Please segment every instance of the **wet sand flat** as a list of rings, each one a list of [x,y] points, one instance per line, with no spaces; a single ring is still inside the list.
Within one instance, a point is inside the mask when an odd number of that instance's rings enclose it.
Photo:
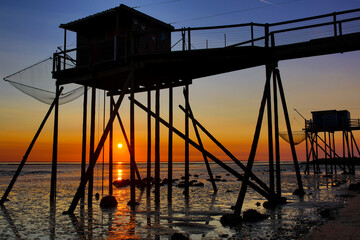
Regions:
[[[322,226],[318,229],[310,233],[303,238],[303,240],[323,239],[332,240],[351,240],[360,239],[360,195],[359,195],[349,200],[346,207],[342,209],[340,209],[338,214],[334,220],[330,220],[329,222]]]

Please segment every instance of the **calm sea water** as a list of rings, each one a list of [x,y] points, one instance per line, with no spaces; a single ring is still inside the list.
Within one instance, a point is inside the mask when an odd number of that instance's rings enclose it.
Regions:
[[[56,206],[49,207],[49,195],[51,168],[51,164],[28,164],[24,168],[9,196],[10,201],[6,202],[0,213],[0,239],[169,239],[173,233],[180,232],[188,235],[192,239],[295,239],[302,236],[318,225],[327,221],[319,214],[320,210],[328,208],[340,208],[351,194],[347,189],[348,185],[359,180],[357,176],[336,174],[331,178],[325,178],[320,175],[302,175],[304,187],[307,194],[303,197],[293,196],[292,192],[297,188],[297,184],[292,164],[282,164],[282,195],[288,199],[288,203],[271,210],[264,209],[261,204],[266,200],[250,188],[247,192],[243,210],[254,209],[262,213],[269,214],[269,218],[263,221],[254,223],[244,223],[237,227],[223,227],[219,220],[224,213],[231,213],[230,207],[235,205],[241,184],[235,177],[227,175],[227,171],[214,164],[210,165],[215,176],[220,176],[225,181],[217,182],[218,192],[214,195],[204,163],[191,163],[190,170],[191,178],[204,183],[204,187],[190,187],[190,195],[188,199],[184,197],[182,188],[173,187],[173,196],[171,205],[167,198],[167,186],[161,187],[160,206],[156,207],[154,203],[154,192],[149,197],[145,191],[136,190],[136,195],[139,206],[133,211],[126,205],[129,200],[129,187],[119,189],[114,187],[114,195],[119,203],[116,209],[104,211],[99,207],[100,201],[94,200],[93,210],[78,206],[73,217],[62,214],[69,206],[79,184],[80,174],[80,164],[58,164],[58,177]],[[3,194],[17,168],[17,164],[0,164],[0,194]],[[102,166],[98,165],[95,170],[94,193],[99,193],[101,197],[108,194],[107,165],[105,165],[105,180],[102,184]],[[114,179],[129,179],[129,164],[119,163],[114,166]],[[268,183],[268,166],[258,162],[254,167],[254,173],[264,181]],[[184,175],[184,163],[174,163],[174,178],[179,178]],[[146,176],[146,163],[137,163],[142,178]],[[167,163],[161,163],[161,178],[167,177]],[[347,180],[346,184],[336,186],[332,184],[337,180]],[[227,162],[227,164],[241,173],[241,169],[233,163]],[[194,178],[195,173],[200,176]]]

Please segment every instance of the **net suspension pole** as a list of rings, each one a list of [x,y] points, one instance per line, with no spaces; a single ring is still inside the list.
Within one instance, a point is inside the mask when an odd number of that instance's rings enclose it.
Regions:
[[[0,205],[3,205],[7,198],[20,173],[27,160],[28,157],[34,145],[44,126],[54,107],[59,96],[63,90],[63,88],[61,87],[53,102],[50,106],[49,109],[40,125],[29,146],[27,150],[12,179],[1,199],[0,201]]]

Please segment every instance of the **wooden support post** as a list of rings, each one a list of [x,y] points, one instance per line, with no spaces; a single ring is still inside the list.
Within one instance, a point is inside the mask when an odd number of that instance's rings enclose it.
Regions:
[[[297,158],[294,142],[292,134],[291,126],[286,103],[285,96],[284,92],[280,75],[279,68],[275,70],[277,76],[276,76],[279,88],[280,95],[282,103],[287,129],[289,137],[291,150],[294,164],[294,166],[297,178],[298,186],[298,194],[301,195],[305,194],[302,183],[300,171]]]
[[[265,108],[265,105],[268,98],[267,97],[268,90],[270,87],[270,77],[267,73],[265,86],[263,95],[260,106],[255,132],[249,157],[241,187],[239,195],[235,206],[234,213],[234,214],[239,215],[240,215],[245,197],[246,191],[250,181],[249,180],[256,152],[259,138],[260,134],[263,117]]]
[[[324,131],[324,146],[325,144],[324,149],[325,157],[324,155],[325,167],[325,175],[329,174],[328,173],[328,166],[327,159],[328,161],[327,156],[327,142],[326,131]]]
[[[66,68],[66,54],[67,46],[66,48],[67,40],[67,31],[68,30],[64,29],[64,47],[63,51],[64,51],[63,55],[64,59],[63,64],[63,70],[67,69]]]
[[[130,201],[127,205],[133,206],[136,204],[135,187],[135,116],[134,103],[130,101]],[[130,96],[134,99],[135,91],[134,66],[133,59],[131,63],[130,78],[131,89]]]
[[[202,148],[192,140],[188,138],[189,144],[190,144],[194,147],[200,151],[205,153],[208,157],[223,168],[234,176],[241,180],[243,180],[243,176],[233,169],[218,159],[210,153],[204,149]],[[133,101],[134,101],[136,105],[145,111],[151,114],[152,118],[153,117],[164,125],[169,128],[170,127],[168,123],[163,119],[155,113],[154,113],[139,102],[138,101],[134,99],[129,99]],[[253,188],[256,191],[263,196],[268,199],[270,199],[270,197],[269,193],[265,191],[261,188],[250,181],[249,182],[249,186]],[[172,127],[173,132],[181,138],[185,140],[186,136],[178,130],[176,128]]]
[[[81,197],[87,183],[91,177],[94,168],[97,160],[104,145],[106,139],[109,133],[111,125],[113,122],[119,109],[129,84],[129,79],[131,78],[127,78],[121,91],[121,93],[114,107],[114,109],[112,113],[104,131],[102,135],[95,151],[94,154],[90,155],[90,163],[86,172],[81,180],[80,184],[69,207],[68,211],[67,211],[63,213],[69,214],[73,214],[76,207]]]
[[[52,163],[51,179],[50,194],[50,202],[54,202],[56,198],[57,175],[57,162],[58,142],[58,115],[59,101],[59,97],[55,98],[56,102],[55,104],[54,115],[53,144]],[[59,94],[59,86],[56,82],[56,96],[60,95]]]
[[[171,85],[169,88],[169,121],[170,129],[169,127],[168,146],[168,201],[171,202],[172,200],[172,189],[173,175],[172,177],[173,171],[173,165],[172,161],[173,153],[173,135],[172,131],[173,123],[173,88]]]
[[[89,166],[91,165],[95,165],[94,160],[94,156],[95,134],[95,124],[96,104],[96,87],[92,87],[91,107],[91,111],[90,130],[90,135],[89,158]],[[91,169],[88,187],[88,209],[92,208],[92,204],[93,186],[93,176],[94,174],[93,169]]]
[[[147,193],[148,197],[150,195],[151,185],[151,144],[151,116],[148,112],[147,117]],[[149,109],[151,109],[151,92],[152,91],[148,90],[147,95],[147,104]]]
[[[317,170],[316,173],[321,173],[321,170],[319,166],[319,148],[318,139],[319,135],[318,137],[318,132],[315,132],[315,142],[316,146],[315,157]]]
[[[87,86],[84,86],[84,91],[83,110],[83,118],[82,137],[82,148],[81,167],[81,178],[84,176],[86,168],[86,147],[87,129],[87,89],[88,91]]]
[[[62,87],[61,87],[52,103],[49,108],[49,109],[41,123],[29,146],[26,151],[24,156],[17,169],[11,181],[3,195],[0,201],[0,205],[2,206],[6,200],[11,190],[17,179],[17,178],[21,172],[22,169],[25,164],[30,153],[34,145],[44,126],[54,107],[57,104],[59,95],[60,95],[63,89]]]
[[[109,195],[112,196],[113,194],[113,156],[113,124],[112,122],[110,126],[109,137]],[[114,101],[112,97],[110,97],[110,116],[112,115],[113,109]]]
[[[305,129],[305,133],[306,137],[305,139],[306,147],[306,168],[304,172],[304,174],[308,174],[309,176],[310,172],[310,168],[309,163],[310,165],[309,158],[309,152],[308,141],[309,143],[308,137],[308,133]]]
[[[185,158],[185,188],[184,193],[185,197],[188,197],[189,195],[189,141],[186,139],[189,139],[189,119],[188,115],[185,115]],[[189,111],[189,84],[185,85],[185,110],[188,114]]]
[[[160,90],[159,86],[156,86],[155,99],[155,113],[157,117],[155,121],[155,174],[154,172],[155,180],[155,203],[159,203],[160,201],[160,124],[159,120],[160,116]]]
[[[274,160],[273,145],[272,118],[271,97],[271,89],[270,85],[266,92],[267,98],[267,110],[268,130],[268,144],[269,164],[269,175],[270,191],[271,189],[270,194],[275,194],[275,190],[274,171]],[[271,82],[272,65],[273,64],[268,64],[266,65],[266,69],[267,79],[268,77]]]
[[[334,161],[335,159],[334,170],[335,174],[337,174],[337,164],[339,163],[336,163],[335,155],[338,155],[336,154],[335,143],[334,133],[335,134],[333,131],[332,137],[332,141],[334,153]]]
[[[345,131],[342,131],[342,136],[343,150],[343,157],[344,171],[346,173],[345,157]]]
[[[332,175],[333,173],[333,161],[335,156],[335,154],[333,158],[333,153],[331,137],[331,132],[328,132],[329,146],[330,163],[330,171]]]
[[[277,75],[273,74],[273,89],[274,115],[274,132],[275,148],[275,152],[276,172],[276,191],[277,197],[281,197],[281,181],[280,166],[281,168],[280,161],[280,152],[279,133],[279,129],[278,112],[278,108],[277,89],[277,85],[276,76]]]

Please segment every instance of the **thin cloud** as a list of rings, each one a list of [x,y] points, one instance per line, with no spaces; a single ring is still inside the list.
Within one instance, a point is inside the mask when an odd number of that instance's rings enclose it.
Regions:
[[[261,0],[259,1],[267,4],[274,5],[275,5],[275,4],[265,0]]]

